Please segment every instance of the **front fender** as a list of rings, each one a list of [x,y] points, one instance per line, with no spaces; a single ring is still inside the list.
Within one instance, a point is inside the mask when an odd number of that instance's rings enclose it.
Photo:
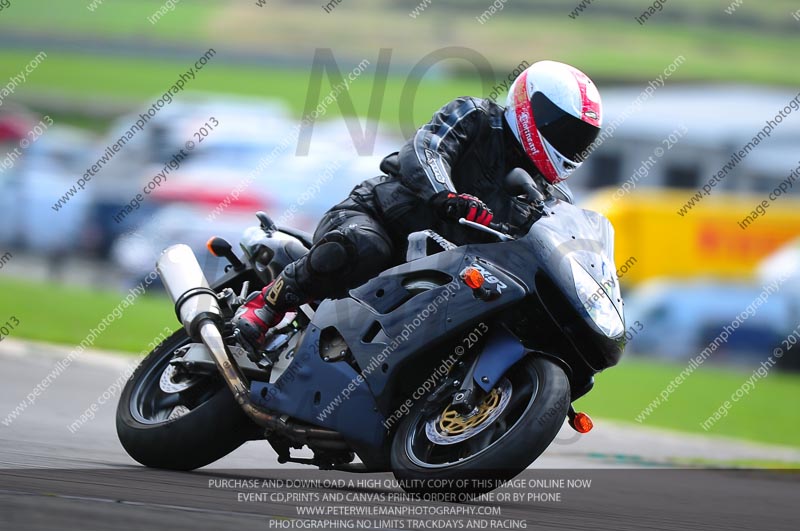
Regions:
[[[526,355],[528,351],[517,338],[504,327],[497,327],[491,332],[483,350],[479,356],[474,374],[475,383],[486,392],[489,392],[509,369]]]

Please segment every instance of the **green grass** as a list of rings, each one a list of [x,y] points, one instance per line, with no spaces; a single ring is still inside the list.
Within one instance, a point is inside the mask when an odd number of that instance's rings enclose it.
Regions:
[[[90,94],[141,101],[143,106],[148,105],[167,90],[173,84],[180,74],[192,65],[191,61],[181,62],[128,59],[88,56],[51,51],[46,59],[29,77],[27,82],[18,91],[26,90],[46,92],[85,97]],[[187,86],[186,91],[223,93],[279,99],[284,101],[298,118],[302,115],[307,94],[310,74],[307,70],[287,68],[253,68],[215,64],[213,59]],[[446,102],[458,96],[481,93],[481,82],[476,79],[447,79],[431,77],[422,82],[414,100],[413,115],[404,114],[405,120],[418,124],[428,120],[433,112]],[[394,76],[387,79],[379,121],[395,126],[401,122],[397,104],[406,82],[405,78]],[[357,114],[366,116],[374,86],[373,69],[351,82],[349,93]],[[32,58],[34,53],[16,52],[0,52],[0,79],[14,75]],[[341,115],[339,104],[334,104],[327,108],[325,119]],[[327,77],[323,77],[320,101],[331,91]],[[350,71],[341,66],[343,75]]]
[[[126,294],[112,291],[92,291],[82,288],[51,285],[0,277],[0,290],[3,294],[0,304],[0,322],[4,323],[14,316],[20,323],[9,335],[14,338],[22,338],[74,346],[86,338],[90,329],[94,328],[118,306]],[[95,339],[94,348],[116,350],[140,353],[153,339],[161,334],[166,326],[176,329],[180,326],[176,319],[172,305],[166,297],[144,295],[123,311],[121,318],[117,318]]]
[[[575,20],[568,17],[573,4],[541,9],[511,5],[483,26],[474,19],[485,2],[457,10],[450,6],[437,4],[416,20],[409,19],[407,9],[418,4],[368,0],[350,0],[331,15],[324,14],[318,5],[272,0],[267,8],[260,9],[251,3],[217,2],[182,3],[153,25],[146,19],[164,4],[159,0],[124,2],[107,1],[93,12],[86,10],[86,0],[65,0],[47,3],[47,16],[42,16],[42,2],[33,1],[17,2],[0,17],[0,31],[7,27],[11,31],[72,38],[129,39],[133,41],[192,44],[201,49],[209,47],[296,56],[300,69],[307,70],[315,47],[331,47],[337,57],[375,58],[379,48],[392,48],[392,64],[414,64],[431,51],[448,46],[467,46],[486,56],[501,76],[520,61],[548,57],[576,63],[597,79],[648,81],[678,54],[686,55],[688,62],[676,75],[676,80],[733,80],[796,85],[800,80],[800,71],[785,66],[793,63],[800,37],[784,31],[770,31],[770,26],[753,28],[744,22],[754,17],[770,19],[783,25],[792,24],[793,0],[777,0],[768,6],[745,2],[734,17],[722,14],[727,4],[689,0],[671,0],[665,11],[687,14],[685,20],[657,18],[642,27],[626,14],[606,11],[610,3],[596,4]],[[101,77],[105,68],[96,68],[94,76],[90,70],[75,70],[70,77]],[[635,2],[626,0],[613,2],[639,12]],[[692,13],[718,16],[714,21],[695,18]],[[136,85],[135,70],[127,74]],[[96,89],[105,90],[102,78]]]
[[[419,0],[351,0],[337,7],[335,15],[323,13],[320,3],[297,2],[293,0],[270,0],[267,7],[259,9],[254,1],[214,0],[177,4],[175,10],[165,15],[154,25],[145,20],[165,4],[164,0],[106,1],[92,12],[87,9],[88,0],[61,0],[54,2],[43,0],[12,1],[13,7],[2,14],[20,27],[57,32],[80,31],[90,35],[106,34],[111,35],[176,37],[175,32],[195,38],[210,36],[208,26],[227,12],[236,11],[249,15],[251,25],[280,25],[287,12],[302,11],[312,23],[326,21],[351,26],[350,21],[364,12],[374,18],[377,25],[403,22],[420,25],[430,18],[440,20],[472,19],[487,8],[491,1],[481,0],[438,2],[415,21],[408,18],[408,12],[419,4]],[[705,0],[669,0],[664,12],[669,15],[684,14],[687,19],[676,22],[686,25],[698,24],[699,16],[716,16],[718,20],[733,23],[754,20],[784,23],[797,8],[795,0],[772,0],[760,3],[745,2],[737,8],[735,16],[725,14],[723,10],[731,1]],[[516,18],[535,20],[545,17],[558,17],[576,23],[582,19],[624,19],[636,24],[632,19],[652,4],[635,0],[606,0],[594,3],[575,19],[567,19],[568,15],[579,2],[562,2],[551,0],[547,2],[528,2],[510,3],[492,22]],[[672,18],[655,15],[647,25],[677,24]],[[42,9],[45,4],[48,16],[42,16]]]
[[[699,426],[748,379],[751,373],[718,367],[704,366],[697,370],[659,407],[640,425],[673,429],[685,432],[726,436],[798,447],[800,439],[800,413],[796,408],[800,376],[775,372],[757,381],[753,390],[733,406],[727,417],[717,423],[708,433]],[[6,322],[12,315],[19,319],[20,324],[10,336],[73,346],[80,343],[92,329],[122,301],[123,293],[108,291],[92,291],[82,288],[47,285],[2,277],[0,286],[3,295],[0,305],[0,322]],[[632,359],[623,361],[620,365],[598,375],[594,390],[576,403],[576,408],[598,418],[625,421],[637,425],[635,419],[686,365]],[[95,348],[117,350],[138,353],[167,327],[178,328],[171,304],[164,296],[146,296],[140,298],[96,340]]]
[[[640,425],[635,419],[686,366],[685,364],[665,363],[635,359],[623,361],[620,365],[597,376],[594,390],[576,403],[576,407],[594,416],[624,421],[637,425],[666,428],[695,433],[726,436],[798,447],[800,443],[800,412],[796,407],[800,382],[800,376],[773,371],[765,378],[757,380],[753,390],[737,402],[733,402],[727,417],[719,421],[706,433],[700,425],[714,413],[751,376],[751,372],[711,366],[701,366],[650,415]]]
[[[216,15],[223,5],[219,3],[195,2],[182,4],[180,11],[168,13],[159,19],[156,24],[151,24],[147,19],[165,4],[163,0],[146,0],[126,1],[106,0],[91,13],[86,7],[92,0],[60,0],[56,2],[42,0],[12,1],[12,6],[3,12],[0,24],[16,30],[36,31],[51,35],[78,35],[86,37],[122,37],[157,38],[176,41],[199,40],[208,38],[207,22]]]

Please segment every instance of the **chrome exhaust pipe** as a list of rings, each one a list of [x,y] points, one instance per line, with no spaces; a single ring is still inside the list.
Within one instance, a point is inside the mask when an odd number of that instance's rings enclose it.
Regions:
[[[223,321],[215,292],[211,289],[191,248],[183,243],[166,248],[157,261],[156,268],[169,295],[174,303],[177,316],[191,338],[196,341],[202,341],[209,350],[222,376],[236,400],[253,420],[265,427],[272,427],[279,421],[275,416],[255,407],[250,400],[248,385],[237,365],[232,362],[220,331]]]
[[[169,295],[174,303],[177,316],[191,338],[196,341],[201,341],[209,350],[221,375],[237,402],[248,416],[261,427],[281,433],[295,440],[310,442],[321,439],[330,444],[339,444],[346,448],[346,444],[337,432],[320,428],[303,426],[289,421],[288,417],[279,417],[256,406],[251,400],[249,394],[249,386],[238,365],[233,363],[220,331],[223,321],[216,294],[210,287],[193,252],[187,245],[179,244],[166,248],[157,261],[156,268]]]
[[[199,264],[190,247],[183,244],[178,244],[165,249],[156,264],[156,269],[170,297],[174,303],[177,317],[193,340],[200,340],[199,329],[202,323],[209,321],[222,325],[221,313],[215,292],[211,290]]]
[[[220,373],[227,384],[235,399],[249,417],[259,425],[265,428],[275,429],[279,428],[280,421],[276,416],[256,407],[250,399],[248,386],[240,370],[236,364],[231,362],[226,345],[216,323],[210,320],[205,320],[200,324],[199,333],[202,341],[210,351]]]

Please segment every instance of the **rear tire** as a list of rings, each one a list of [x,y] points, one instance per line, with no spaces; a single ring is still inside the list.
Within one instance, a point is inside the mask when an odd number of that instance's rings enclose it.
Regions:
[[[563,424],[570,402],[570,387],[566,374],[556,363],[543,358],[525,358],[510,369],[505,376],[511,385],[510,399],[506,406],[508,418],[501,416],[492,421],[489,426],[471,437],[477,449],[472,450],[469,438],[463,442],[449,445],[434,444],[423,427],[441,414],[442,408],[437,407],[434,414],[424,412],[425,399],[420,399],[400,425],[392,441],[391,462],[395,476],[406,491],[419,493],[449,491],[441,485],[456,480],[492,479],[499,482],[511,479],[527,468],[551,443]],[[495,487],[472,486],[469,491],[475,494],[488,491]],[[531,391],[526,403],[515,404],[515,400],[525,402],[527,394],[526,388]],[[436,486],[428,480],[444,480]],[[486,446],[479,445],[478,440],[486,441]],[[447,452],[454,454],[448,458]],[[471,451],[474,455],[465,455]]]
[[[209,377],[200,402],[183,415],[173,419],[146,420],[139,408],[141,394],[159,392],[151,390],[153,378],[159,378],[177,348],[190,342],[184,330],[179,330],[146,357],[140,364],[127,383],[121,394],[117,409],[116,424],[119,440],[129,455],[141,464],[150,467],[178,470],[190,470],[207,465],[227,455],[248,440],[261,437],[258,428],[244,413],[220,378],[215,375]]]

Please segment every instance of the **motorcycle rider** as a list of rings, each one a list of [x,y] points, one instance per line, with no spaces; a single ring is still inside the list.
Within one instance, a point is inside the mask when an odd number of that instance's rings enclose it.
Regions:
[[[431,228],[457,244],[465,244],[470,235],[456,222],[460,217],[487,226],[492,220],[519,226],[529,218],[529,205],[505,193],[501,181],[513,168],[522,168],[551,193],[571,201],[571,195],[563,180],[582,164],[586,152],[600,131],[602,116],[600,95],[594,83],[579,69],[553,61],[540,61],[521,72],[510,88],[505,107],[485,99],[459,97],[443,107],[400,150],[385,157],[379,168],[386,174],[357,184],[346,199],[329,210],[317,226],[309,252],[283,270],[267,287],[250,295],[232,319],[242,338],[254,351],[262,348],[266,332],[281,321],[285,313],[310,300],[339,296],[401,261],[409,233]]]

